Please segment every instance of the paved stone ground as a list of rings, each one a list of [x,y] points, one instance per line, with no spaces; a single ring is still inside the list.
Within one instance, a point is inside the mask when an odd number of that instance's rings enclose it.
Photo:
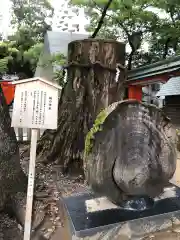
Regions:
[[[177,164],[176,171],[173,178],[176,183],[180,186],[180,152],[178,152],[177,157]]]
[[[180,223],[176,223],[172,228],[162,232],[159,232],[152,234],[143,237],[142,240],[180,240]],[[62,196],[67,196],[74,192],[83,191],[83,190],[85,186],[80,182],[78,185],[76,181],[74,181],[72,177],[70,178],[66,178],[66,179],[62,177],[59,181],[58,183],[60,191],[62,194]],[[68,235],[68,228],[65,223],[63,227],[56,232],[58,234],[59,238],[59,239],[68,240],[69,240]],[[174,177],[175,180],[178,185],[180,186],[180,153],[178,153],[177,167],[176,170]],[[123,238],[123,240],[127,240],[130,238]],[[115,240],[122,240],[121,237],[118,239]]]
[[[175,228],[169,229],[166,231],[153,234],[151,234],[151,235],[144,238],[144,240],[150,239],[155,240],[180,240],[180,223],[178,223],[178,224],[173,227]],[[177,157],[177,164],[176,171],[173,178],[177,185],[180,187],[180,152],[178,152]]]

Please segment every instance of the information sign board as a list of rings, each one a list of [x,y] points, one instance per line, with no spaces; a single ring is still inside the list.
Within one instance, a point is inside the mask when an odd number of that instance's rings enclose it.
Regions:
[[[57,129],[58,103],[58,89],[52,86],[40,81],[33,81],[31,82],[27,82],[16,85],[15,95],[14,102],[12,118],[12,127],[24,128],[45,129]]]
[[[31,144],[30,155],[29,168],[28,181],[27,198],[26,211],[24,233],[24,240],[30,240],[31,236],[31,228],[33,200],[34,187],[35,173],[36,151],[37,143],[37,134],[39,129],[57,129],[58,105],[58,89],[61,89],[61,87],[45,80],[40,78],[33,78],[29,79],[16,81],[12,84],[16,84],[14,102],[13,106],[13,110],[11,126],[21,128],[31,128]]]

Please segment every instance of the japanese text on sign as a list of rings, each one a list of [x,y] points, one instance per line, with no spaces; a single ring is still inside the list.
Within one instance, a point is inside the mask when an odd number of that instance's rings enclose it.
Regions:
[[[57,89],[50,87],[51,88],[44,87],[32,89],[32,87],[26,88],[28,87],[22,86],[25,84],[20,84],[22,85],[17,85],[15,95],[14,107],[12,119],[12,126],[17,127],[38,128],[51,129],[55,129],[57,126],[57,111],[58,97],[58,93]]]

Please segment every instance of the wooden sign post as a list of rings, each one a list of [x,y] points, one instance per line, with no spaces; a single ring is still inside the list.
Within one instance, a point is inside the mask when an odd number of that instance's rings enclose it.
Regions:
[[[31,225],[34,189],[35,171],[36,154],[37,136],[39,129],[57,129],[58,105],[58,98],[60,86],[48,81],[41,78],[32,78],[30,79],[20,80],[11,83],[16,85],[14,102],[11,126],[21,128],[31,128],[31,146],[29,167],[28,184],[27,197],[26,212],[24,232],[24,240],[30,240],[31,232]]]

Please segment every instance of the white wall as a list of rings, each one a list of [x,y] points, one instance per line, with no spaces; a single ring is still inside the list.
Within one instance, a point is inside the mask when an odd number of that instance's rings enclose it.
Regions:
[[[153,90],[153,84],[151,84],[142,88],[143,94],[143,96],[142,101],[150,104],[151,103],[152,103],[161,108],[163,107],[163,99],[160,99],[156,97],[156,93],[158,92],[158,88],[157,90]],[[159,87],[159,90],[162,85],[162,83],[158,83]],[[154,102],[151,102],[152,101]]]

